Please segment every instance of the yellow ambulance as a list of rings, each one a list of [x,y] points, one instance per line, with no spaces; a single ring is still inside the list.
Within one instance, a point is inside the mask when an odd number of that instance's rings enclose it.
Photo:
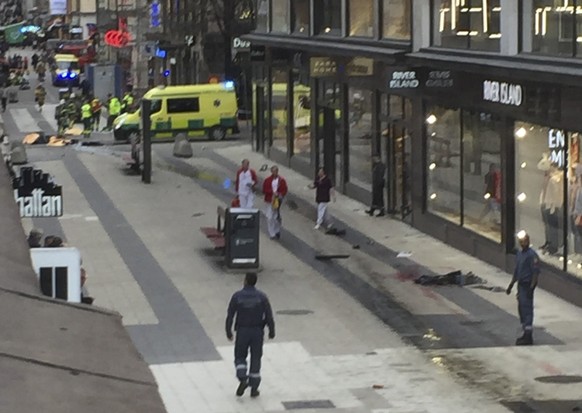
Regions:
[[[144,99],[151,100],[151,129],[153,133],[153,138],[173,138],[179,133],[185,133],[189,136],[205,136],[213,140],[223,140],[229,133],[234,134],[239,133],[237,118],[238,110],[235,90],[232,81],[223,83],[174,86],[160,86],[150,90],[144,95]],[[137,112],[121,114],[114,122],[114,136],[116,140],[128,140],[133,133],[140,133],[141,115],[141,108]]]

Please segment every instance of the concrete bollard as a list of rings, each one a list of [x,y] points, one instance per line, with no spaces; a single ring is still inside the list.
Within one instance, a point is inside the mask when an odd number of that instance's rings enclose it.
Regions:
[[[26,150],[22,142],[12,140],[10,143],[11,147],[11,160],[12,164],[16,165],[20,165],[28,163],[27,157]]]
[[[192,146],[188,140],[186,134],[181,133],[176,135],[174,144],[173,155],[176,157],[187,158],[191,158],[193,155],[193,151]]]

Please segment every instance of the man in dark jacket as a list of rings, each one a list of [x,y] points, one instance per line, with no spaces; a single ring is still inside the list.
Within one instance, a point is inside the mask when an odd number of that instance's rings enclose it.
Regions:
[[[256,397],[260,394],[258,390],[261,380],[260,372],[264,333],[264,327],[268,326],[270,339],[275,338],[275,326],[271,307],[267,295],[255,288],[257,277],[256,273],[247,273],[244,282],[244,288],[236,292],[232,297],[229,304],[226,321],[226,335],[229,340],[233,341],[232,325],[236,314],[235,328],[236,338],[234,351],[235,359],[236,375],[240,382],[236,392],[236,396],[242,396],[249,384],[251,388],[251,397]],[[247,355],[250,347],[250,368],[247,375]]]
[[[385,179],[385,165],[381,162],[380,157],[376,155],[372,157],[373,164],[372,165],[372,203],[370,209],[365,212],[371,216],[372,216],[377,209],[380,211],[378,217],[385,215],[384,197]]]

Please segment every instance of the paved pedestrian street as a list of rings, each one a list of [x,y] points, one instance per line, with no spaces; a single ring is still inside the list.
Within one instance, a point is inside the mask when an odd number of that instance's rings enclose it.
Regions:
[[[379,412],[496,412],[513,411],[499,402],[540,400],[575,399],[577,384],[538,383],[536,376],[581,375],[579,310],[543,292],[538,300],[538,325],[544,327],[540,338],[549,342],[529,349],[511,346],[519,327],[514,315],[514,300],[504,295],[466,289],[493,307],[492,313],[475,315],[447,291],[419,287],[396,276],[398,272],[380,260],[312,229],[312,221],[298,212],[285,211],[286,232],[280,244],[262,236],[259,287],[270,296],[276,316],[277,338],[265,343],[260,399],[236,398],[232,344],[224,337],[224,317],[229,297],[241,284],[241,276],[224,272],[199,227],[214,225],[216,208],[232,195],[208,178],[197,181],[168,169],[165,147],[157,148],[154,182],[151,186],[142,185],[137,177],[123,174],[121,160],[109,149],[69,148],[50,156],[45,148],[29,149],[29,156],[42,159],[34,164],[51,173],[64,189],[66,215],[57,221],[69,244],[80,248],[90,278],[89,289],[99,305],[119,311],[140,352],[150,364],[169,412],[274,412],[302,406],[298,411]],[[383,285],[375,284],[376,295],[408,309],[406,314],[384,314],[383,303],[378,303],[378,315],[361,302],[360,294],[333,277],[334,268],[325,263],[318,272],[312,260],[302,260],[301,247],[291,242],[294,236],[312,250],[351,252],[352,257],[341,265],[361,280],[373,285],[372,274],[385,274]],[[431,242],[441,253],[455,255],[439,261],[440,270],[450,265],[449,260],[462,259],[469,268],[481,266],[479,274],[499,283],[508,276],[435,242],[401,224],[402,237]],[[463,331],[439,333],[437,318],[463,317],[470,328],[498,320],[510,323],[499,327],[506,336],[491,338],[494,333],[473,332],[468,339]],[[214,162],[211,157],[190,162],[203,167],[208,176],[228,176],[228,167]],[[421,319],[434,320],[435,335],[408,324]],[[423,254],[417,265],[439,258],[434,251],[430,257]],[[215,151],[222,156],[237,150],[230,148]],[[340,200],[332,212],[341,218]],[[354,214],[353,220],[370,220],[361,214]],[[359,232],[374,223],[358,225]],[[483,337],[483,348],[474,342]],[[456,344],[466,341],[466,349]],[[33,225],[44,226],[39,219]]]
[[[269,294],[277,326],[277,338],[265,341],[260,398],[237,397],[232,343],[227,340],[224,330],[226,307],[232,293],[242,286],[242,275],[225,271],[220,258],[199,228],[216,224],[216,206],[228,204],[233,196],[232,188],[223,188],[226,177],[232,179],[241,158],[248,157],[253,168],[272,164],[243,142],[195,142],[193,159],[176,159],[171,156],[172,145],[154,144],[154,173],[150,186],[124,171],[121,155],[128,146],[71,146],[63,148],[28,147],[29,162],[54,176],[55,181],[63,186],[65,215],[60,218],[23,219],[24,228],[41,227],[46,234],[63,234],[67,243],[80,249],[89,278],[88,287],[96,305],[118,311],[135,344],[155,376],[168,413],[283,412],[410,413],[431,412],[569,412],[582,408],[579,381],[582,375],[582,310],[541,290],[536,294],[535,347],[514,347],[519,330],[515,298],[487,289],[451,287],[425,287],[412,283],[413,277],[460,269],[474,272],[492,287],[506,287],[509,275],[439,242],[396,220],[369,218],[363,211],[366,207],[341,195],[329,209],[338,227],[347,228],[345,237],[336,237],[314,230],[314,193],[306,188],[310,181],[282,166],[280,172],[290,184],[289,202],[283,207],[283,231],[281,241],[271,241],[263,230],[260,241],[262,266],[257,287]],[[4,125],[11,138],[21,137],[34,123],[46,129],[52,126],[33,107],[28,97],[4,115]],[[345,260],[321,261],[314,258],[319,253],[350,255]],[[410,257],[397,258],[400,251],[410,252]]]

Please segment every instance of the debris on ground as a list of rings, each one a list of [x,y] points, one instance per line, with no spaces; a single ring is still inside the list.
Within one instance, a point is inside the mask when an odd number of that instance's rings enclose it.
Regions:
[[[375,384],[371,387],[374,389],[383,389],[384,387],[384,385],[379,384]]]
[[[346,254],[318,254],[314,256],[318,260],[322,260],[341,259],[346,259],[350,257],[350,255]]]
[[[448,285],[460,285],[458,286],[473,285],[484,284],[487,282],[471,272],[464,274],[459,269],[442,275],[422,275],[413,281],[417,284],[424,285],[437,285],[441,286]]]
[[[344,229],[338,229],[334,227],[330,227],[332,228],[328,228],[326,232],[327,235],[331,235],[342,236],[346,234],[346,230]]]
[[[407,258],[412,256],[412,252],[408,251],[402,251],[397,254],[397,258]]]

